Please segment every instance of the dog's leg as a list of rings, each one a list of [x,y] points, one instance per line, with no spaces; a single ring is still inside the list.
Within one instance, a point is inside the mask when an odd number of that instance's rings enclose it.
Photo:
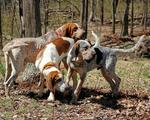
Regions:
[[[109,72],[109,74],[115,82],[115,88],[113,89],[113,93],[117,95],[119,92],[119,86],[121,81],[120,77],[117,76],[116,73],[112,72]]]
[[[11,86],[15,83],[14,82],[18,76],[18,75],[20,71],[20,67],[23,67],[21,66],[17,67],[18,64],[21,65],[18,63],[17,63],[11,53],[9,54],[10,56],[11,67],[12,71],[11,69],[11,74],[9,78],[4,82],[5,89],[5,93],[6,97],[9,97],[9,94]]]
[[[114,93],[116,85],[114,81],[113,82],[112,78],[109,73],[106,69],[101,69],[101,72],[106,81],[110,84],[111,89]]]
[[[4,53],[5,59],[5,71],[6,69],[5,74],[4,83],[7,81],[11,74],[10,74],[12,69],[11,68],[11,64],[9,62],[9,58],[8,54]]]
[[[68,65],[66,61],[67,61],[67,58],[63,58],[62,61],[64,65],[64,66],[66,69],[67,71],[68,69]]]
[[[51,80],[46,80],[46,85],[47,87],[50,91],[49,95],[47,99],[47,101],[54,102],[55,98],[54,94],[55,96],[55,90],[53,86],[52,85]]]
[[[75,90],[77,86],[77,73],[75,72],[74,71],[72,75],[73,85],[73,89]]]
[[[67,79],[65,83],[67,85],[69,85],[70,80],[73,74],[74,70],[69,67],[67,73]]]
[[[72,103],[73,104],[77,102],[81,89],[85,79],[86,75],[86,73],[80,73],[80,80],[78,82],[76,89],[74,90],[73,97],[70,103]]]
[[[110,82],[109,82],[111,86],[112,90],[113,93],[117,95],[119,92],[119,87],[121,79],[117,76],[115,72],[115,68],[117,61],[117,57],[113,55],[110,55],[106,60],[106,67],[105,65],[106,69],[106,70],[102,70],[102,73],[104,71],[103,75],[104,73],[104,75],[108,80],[108,82],[110,78]]]
[[[44,88],[44,78],[43,74],[40,74],[40,84],[39,86],[38,84],[39,88],[38,96],[42,97]]]
[[[14,82],[18,76],[18,74],[16,73],[17,72],[12,69],[11,75],[8,80],[4,82],[5,90],[5,96],[8,97],[9,97],[10,88],[11,88]]]

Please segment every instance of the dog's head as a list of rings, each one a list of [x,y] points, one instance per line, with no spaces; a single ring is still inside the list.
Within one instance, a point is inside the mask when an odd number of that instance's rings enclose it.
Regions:
[[[68,54],[67,61],[68,65],[73,61],[80,61],[92,59],[95,55],[96,54],[94,50],[92,48],[91,50],[91,45],[88,41],[84,40],[80,40],[76,42],[70,50]]]
[[[46,86],[51,89],[54,90],[55,89],[59,91],[60,92],[65,93],[63,94],[68,94],[68,90],[69,92],[71,88],[69,87],[71,86],[67,86],[65,83],[63,74],[56,68],[53,68],[52,66],[51,70],[53,70],[49,72],[46,78]],[[55,69],[57,70],[54,70]],[[46,74],[46,71],[45,72]]]
[[[55,88],[54,87],[56,86],[58,86],[56,85],[62,82],[63,82],[63,76],[58,70],[54,70],[53,72],[53,70],[51,71],[47,69],[45,72],[48,71],[49,72],[46,76],[46,86],[51,88],[52,89],[51,87]],[[52,67],[51,69],[53,69]]]
[[[71,23],[73,22],[65,24],[64,25],[56,30],[56,32],[59,36],[63,37],[62,36],[66,37],[70,37],[75,39],[76,40],[82,39],[81,38],[85,32],[77,23]]]

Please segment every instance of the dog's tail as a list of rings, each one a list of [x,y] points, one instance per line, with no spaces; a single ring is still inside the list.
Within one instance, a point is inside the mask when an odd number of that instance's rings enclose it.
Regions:
[[[134,52],[140,48],[141,48],[145,49],[144,45],[145,47],[144,43],[149,40],[150,40],[150,37],[146,36],[147,35],[142,35],[139,39],[139,41],[135,44],[136,45],[131,48],[127,49],[114,49],[112,50],[116,53],[130,53]]]
[[[21,41],[19,42],[18,40],[17,43],[16,43],[12,41],[8,43],[3,47],[3,52],[7,52],[11,50],[12,49],[14,49],[21,46],[27,46],[28,44]]]
[[[100,40],[98,36],[93,32],[95,31],[92,31],[92,35],[93,35],[95,39],[95,43],[94,47],[96,47],[100,46]]]

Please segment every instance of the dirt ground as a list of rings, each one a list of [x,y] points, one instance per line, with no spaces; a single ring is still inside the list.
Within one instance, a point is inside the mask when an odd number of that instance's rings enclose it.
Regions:
[[[43,97],[38,97],[37,94],[37,84],[32,84],[32,85],[28,82],[20,82],[11,92],[11,99],[6,99],[4,95],[4,90],[1,84],[0,93],[0,120],[4,120],[2,119],[9,120],[9,119],[16,120],[117,120],[150,120],[150,94],[136,90],[122,90],[119,96],[117,97],[113,97],[111,93],[106,89],[102,88],[98,89],[94,89],[84,88],[82,89],[80,97],[78,103],[74,105],[69,104],[71,97],[69,97],[63,98],[61,94],[57,92],[56,97],[57,95],[56,101],[53,103],[47,103],[46,99],[48,95],[48,90],[44,93]]]
[[[11,98],[7,99],[4,94],[4,89],[2,84],[2,80],[0,80],[0,120],[143,120],[150,120],[150,92],[148,92],[132,87],[132,89],[125,88],[121,90],[119,97],[113,97],[108,88],[104,87],[97,88],[93,86],[92,88],[88,87],[83,87],[77,104],[73,105],[68,103],[71,99],[70,96],[63,98],[61,93],[56,92],[56,102],[52,103],[47,102],[46,99],[49,93],[47,90],[42,97],[38,97],[37,92],[38,91],[37,84],[33,80],[33,84],[31,84],[27,81],[28,82],[21,82],[17,85],[11,90]],[[130,77],[132,75],[132,71],[129,70],[128,76]],[[150,78],[148,71],[144,72],[148,76],[147,79]],[[106,32],[106,27],[101,30]],[[125,68],[120,68],[121,72]],[[133,71],[141,71],[136,69]],[[92,73],[91,77],[92,76],[96,77]],[[138,66],[137,62],[134,63]],[[129,64],[128,66],[132,68]],[[122,73],[123,75],[127,74]],[[123,66],[126,68],[128,67]]]

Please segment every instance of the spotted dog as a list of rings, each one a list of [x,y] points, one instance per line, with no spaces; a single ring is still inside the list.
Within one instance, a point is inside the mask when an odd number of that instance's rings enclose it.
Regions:
[[[57,38],[62,37],[70,37],[76,39],[78,39],[83,35],[84,31],[84,30],[80,28],[80,26],[76,23],[67,23],[62,26],[55,31],[48,32],[48,33],[40,37],[34,38],[18,38],[11,41],[4,46],[3,50],[5,58],[6,68],[4,83],[5,89],[5,94],[8,98],[9,94],[9,90],[15,81],[18,76],[20,72],[24,70],[27,63],[34,63],[38,54],[42,48],[43,49],[45,46],[45,45]]]
[[[115,70],[117,59],[117,55],[125,53],[125,54],[134,52],[135,51],[141,47],[142,47],[144,42],[147,41],[147,37],[145,35],[141,36],[139,40],[135,45],[135,46],[129,49],[119,49],[111,48],[100,46],[99,40],[98,36],[94,33],[92,33],[95,38],[96,42],[94,46],[93,45],[90,49],[86,50],[86,54],[82,51],[77,47],[72,47],[70,51],[69,52],[67,59],[67,62],[69,66],[67,78],[66,85],[68,85],[72,75],[78,73],[80,77],[81,78],[77,81],[75,78],[73,83],[75,83],[74,88],[73,99],[72,97],[71,103],[73,103],[77,102],[78,96],[79,96],[82,85],[88,72],[96,68],[101,70],[101,72],[103,76],[110,85],[111,89],[114,94],[118,94],[119,90],[119,87],[121,80],[117,74],[116,74]],[[92,50],[96,52],[93,54],[94,52],[91,52]],[[87,58],[85,59],[82,58]],[[76,52],[77,51],[79,52]],[[94,57],[91,57],[92,56]],[[77,58],[79,59],[76,59]]]
[[[64,83],[64,79],[62,74],[60,70],[59,69],[59,63],[60,63],[62,59],[66,57],[69,51],[76,41],[74,39],[65,37],[61,37],[63,38],[58,38],[53,41],[45,46],[45,48],[41,50],[37,56],[35,63],[36,68],[40,70],[41,74],[42,74],[46,81],[46,86],[50,91],[50,92],[49,96],[47,100],[50,101],[54,101],[55,99],[55,89],[57,89],[61,91],[61,92],[65,92],[65,90],[69,87],[66,87]],[[77,43],[79,43],[88,42],[83,40],[78,40]],[[40,93],[41,93],[43,89],[43,84],[42,86],[41,84]],[[45,82],[43,80],[42,84]]]

